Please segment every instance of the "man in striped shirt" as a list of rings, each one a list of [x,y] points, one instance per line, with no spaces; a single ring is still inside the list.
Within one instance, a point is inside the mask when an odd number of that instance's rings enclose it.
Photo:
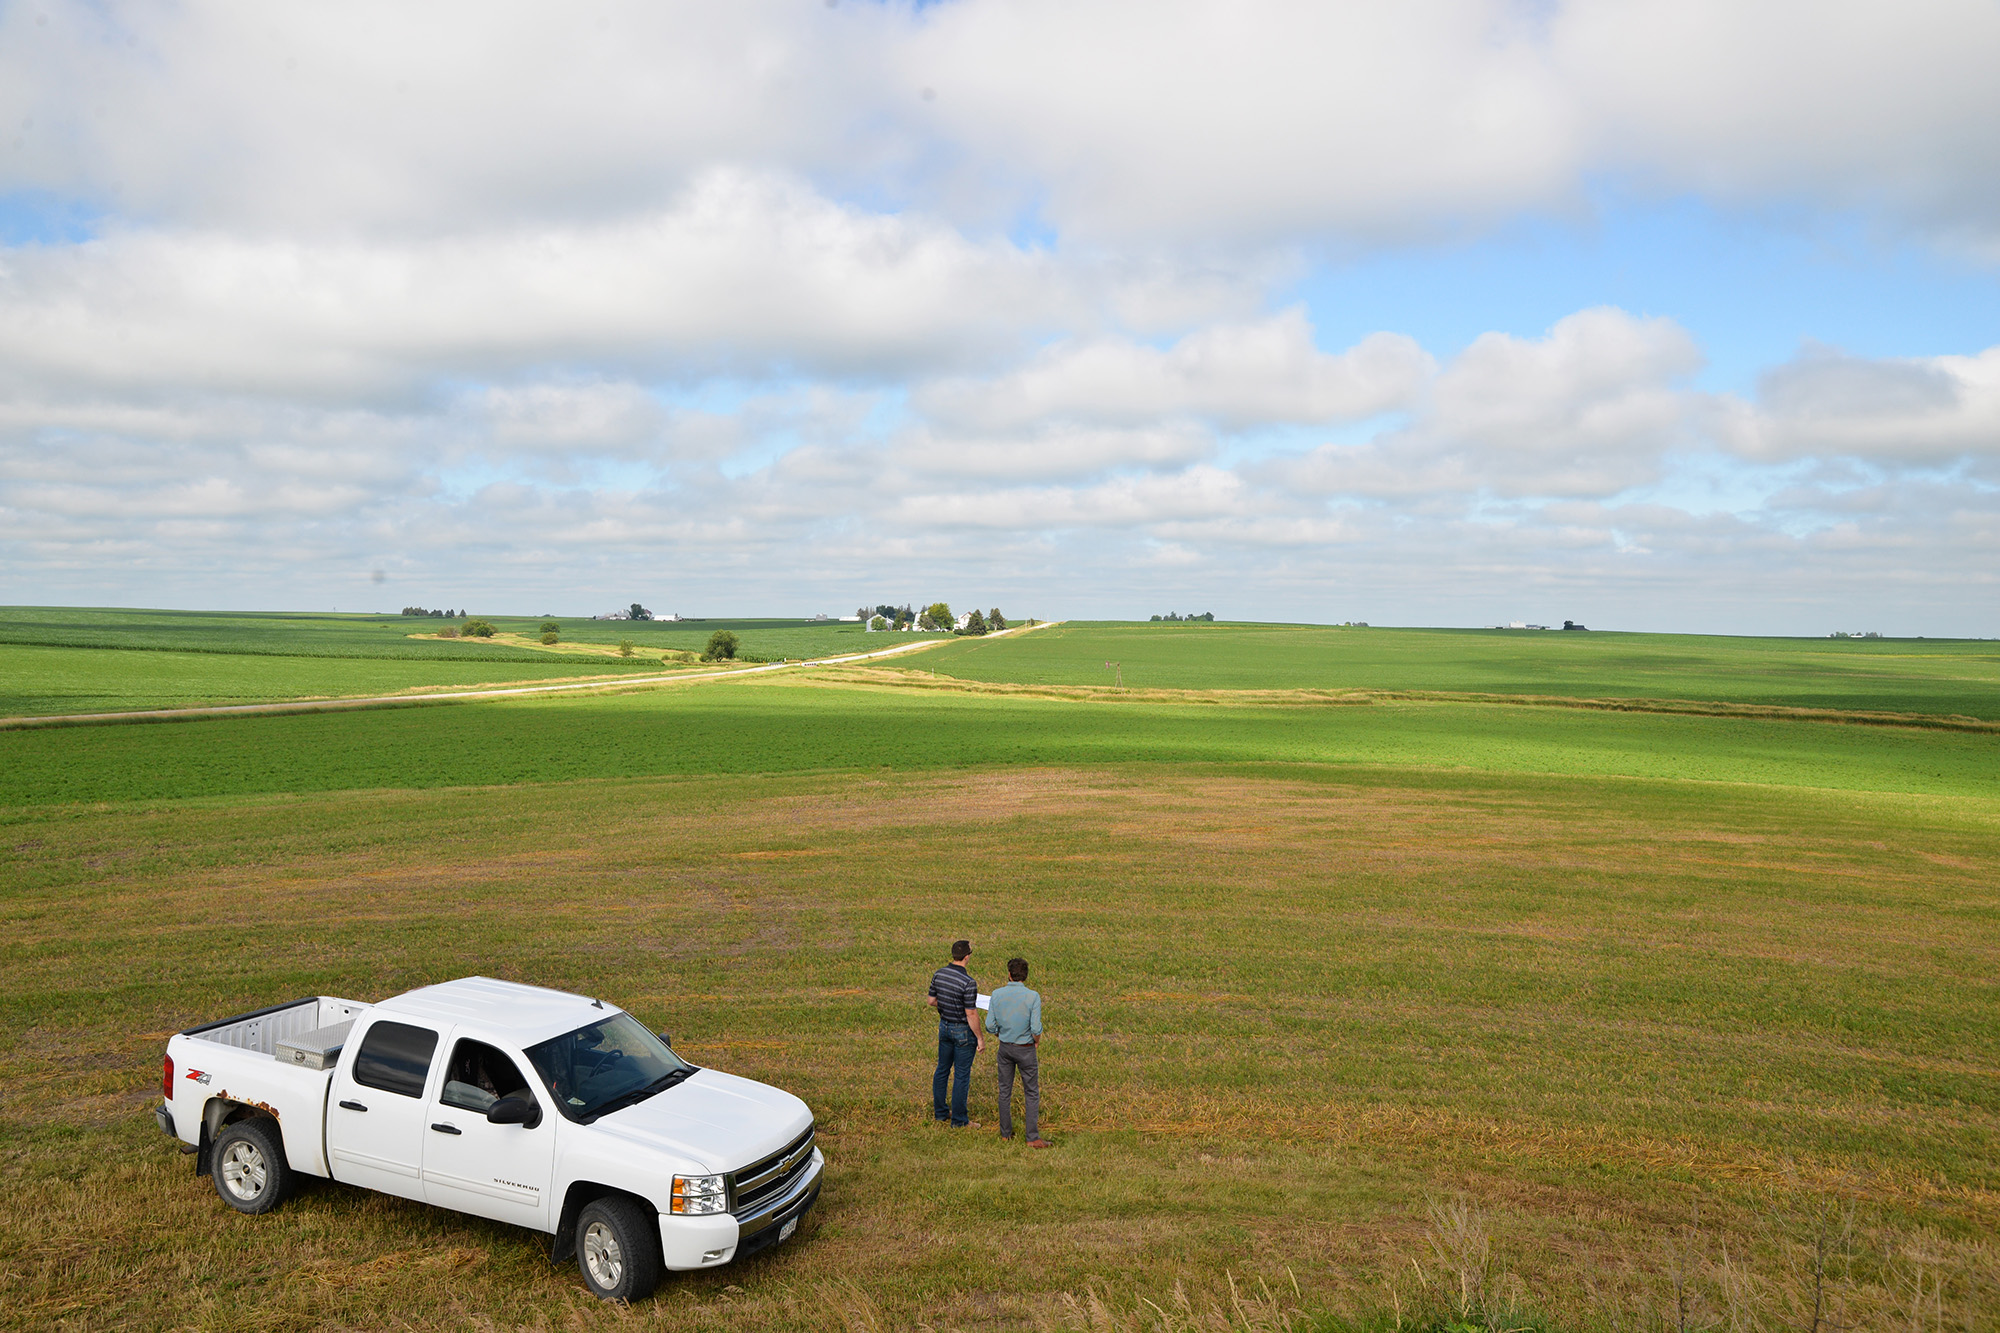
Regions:
[[[933,1086],[935,1119],[958,1127],[968,1127],[969,1080],[975,1056],[983,1047],[982,1025],[977,1014],[978,988],[964,965],[972,950],[969,941],[961,940],[952,944],[952,962],[937,970],[930,983],[927,1003],[937,1008],[939,1019],[938,1057]],[[947,1083],[952,1094],[947,1108]]]

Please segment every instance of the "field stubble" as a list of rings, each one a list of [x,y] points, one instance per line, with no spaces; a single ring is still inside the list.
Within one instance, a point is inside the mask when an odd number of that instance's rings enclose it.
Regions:
[[[1191,1294],[1182,1327],[1230,1310],[1230,1279],[1278,1284],[1240,1308],[1273,1328],[1297,1305],[1377,1309],[1477,1290],[1482,1310],[1533,1305],[1576,1327],[1666,1307],[1679,1272],[1719,1311],[1733,1262],[1775,1328],[1828,1206],[1852,1209],[1865,1260],[1828,1288],[1871,1327],[1894,1316],[1918,1246],[1941,1319],[1990,1321],[2000,1304],[1990,1237],[2000,1226],[1998,807],[1985,800],[1469,774],[1128,765],[928,774],[670,778],[8,812],[0,1031],[6,1193],[2,1319],[19,1326],[317,1327],[586,1327],[638,1319],[664,1327],[1173,1327],[1175,1283]],[[833,1167],[828,1195],[802,1243],[720,1273],[683,1278],[631,1313],[597,1306],[521,1232],[327,1185],[263,1220],[227,1214],[145,1119],[164,1034],[193,1021],[314,992],[374,997],[474,971],[607,995],[673,1031],[690,1058],[796,1089],[820,1112]],[[921,987],[944,943],[963,934],[988,985],[1009,953],[1030,957],[1049,1008],[1045,1123],[1059,1150],[1036,1155],[926,1126],[931,1035]]]

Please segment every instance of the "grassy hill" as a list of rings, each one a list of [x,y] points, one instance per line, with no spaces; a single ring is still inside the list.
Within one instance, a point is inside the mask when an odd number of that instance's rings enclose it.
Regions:
[[[596,695],[0,734],[0,1180],[0,1327],[127,1328],[495,1327],[716,1329],[1602,1329],[1810,1327],[1812,1302],[1845,1328],[1990,1327],[2000,1300],[2000,731],[1845,720],[1842,710],[1992,717],[1991,646],[1150,625],[1065,627],[1004,640],[956,640],[892,668],[826,669]],[[814,1105],[832,1166],[827,1195],[796,1243],[721,1271],[677,1278],[635,1311],[598,1306],[530,1234],[326,1183],[261,1220],[229,1214],[150,1125],[161,1044],[178,1026],[316,992],[370,999],[471,972],[585,991],[630,1007],[700,1063],[783,1084]],[[980,1062],[972,1135],[931,1128],[925,977],[959,936],[989,989],[1010,954],[1029,957],[1047,1007],[1045,1154],[991,1138],[990,1054]],[[155,659],[181,698],[219,687],[195,663],[301,660],[344,684],[429,660],[44,648],[100,680],[104,659]],[[1566,707],[1563,697],[1699,700],[1819,711],[1725,716]],[[1103,660],[1124,661],[1127,692],[1109,691]]]
[[[1818,708],[1923,712],[2000,719],[2000,642],[1977,640],[1815,640],[1549,631],[1383,629],[1241,624],[1070,622],[1023,637],[957,640],[923,657],[923,668],[970,680],[1028,684],[1111,685],[1115,674],[1104,663],[1118,661],[1125,687],[1139,689],[1362,689],[1616,698],[1694,699]]]

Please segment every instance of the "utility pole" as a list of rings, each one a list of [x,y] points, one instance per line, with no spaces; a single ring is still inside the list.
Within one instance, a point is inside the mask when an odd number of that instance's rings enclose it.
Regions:
[[[1116,674],[1115,687],[1122,690],[1122,668],[1120,662],[1110,661],[1104,661],[1104,668],[1113,670]]]

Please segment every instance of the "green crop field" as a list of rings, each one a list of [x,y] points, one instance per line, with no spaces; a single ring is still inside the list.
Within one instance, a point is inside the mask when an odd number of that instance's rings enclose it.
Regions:
[[[1398,630],[1227,624],[1088,624],[1072,622],[1025,637],[957,640],[923,657],[923,667],[970,680],[1035,684],[1110,685],[1115,677],[1107,662],[1119,662],[1125,687],[1143,689],[1366,689],[1631,698],[1699,699],[1800,707],[1955,714],[2000,720],[2000,642],[1976,640],[1815,640],[1481,630]]]
[[[1145,625],[1072,627],[938,646],[891,665],[381,710],[0,732],[0,1182],[0,1325],[25,1328],[593,1328],[865,1330],[1528,1329],[1995,1329],[2000,1313],[2000,728],[1840,721],[1840,711],[1994,717],[1990,646]],[[672,1032],[690,1059],[790,1087],[816,1108],[831,1166],[827,1194],[796,1242],[722,1271],[675,1278],[631,1311],[598,1305],[529,1233],[323,1183],[264,1219],[229,1213],[150,1123],[161,1045],[177,1027],[312,992],[368,999],[473,972],[602,994]],[[927,1124],[934,1021],[920,1001],[929,970],[964,935],[985,988],[1019,952],[1046,998],[1044,1154],[995,1140],[987,1055],[965,1135]],[[34,648],[84,659],[154,657],[187,671],[176,698],[214,698],[195,661],[285,660],[281,633],[253,653]],[[1604,711],[1564,700],[1619,697],[1817,709],[1813,717]],[[362,673],[415,664],[354,655],[340,668]],[[1112,691],[1102,661],[1123,661],[1128,691]]]
[[[418,637],[463,622],[399,616],[225,613],[0,607],[0,718],[356,696],[660,671],[662,653],[701,653],[717,628],[735,632],[747,661],[832,656],[944,636],[867,634],[861,626],[782,620],[729,620],[678,622],[561,620],[560,642],[552,648],[471,638]],[[543,617],[484,617],[501,633],[538,640]],[[629,660],[600,651],[629,642],[636,654]]]

